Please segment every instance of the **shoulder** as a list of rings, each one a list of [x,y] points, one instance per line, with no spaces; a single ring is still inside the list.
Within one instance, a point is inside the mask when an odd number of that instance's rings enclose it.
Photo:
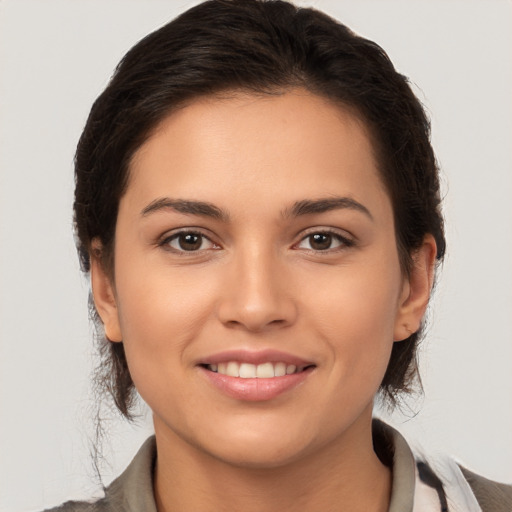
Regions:
[[[381,421],[374,422],[374,443],[377,442],[378,453],[383,450],[391,453],[391,465],[393,473],[392,506],[396,500],[401,505],[390,508],[390,512],[397,512],[405,509],[402,505],[405,498],[409,509],[413,510],[412,501],[416,504],[438,502],[441,510],[447,510],[489,512],[512,512],[512,485],[500,483],[487,479],[457,464],[451,457],[440,455],[429,456],[419,449],[412,449],[407,441],[398,431]],[[414,510],[430,510],[430,508],[418,506]]]
[[[469,484],[483,512],[512,512],[512,485],[505,484],[496,482],[485,478],[472,472],[461,466],[460,468],[465,478]]]
[[[46,509],[42,512],[107,512],[109,508],[105,499],[103,498],[95,502],[77,501],[69,501],[62,504],[56,507],[50,509]]]
[[[105,489],[105,496],[95,501],[68,501],[57,507],[45,510],[45,512],[157,512],[153,491],[153,471],[156,458],[156,444],[154,436],[150,436],[142,446],[124,472]]]

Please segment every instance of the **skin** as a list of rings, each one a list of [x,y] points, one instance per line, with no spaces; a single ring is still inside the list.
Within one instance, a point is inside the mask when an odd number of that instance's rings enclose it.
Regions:
[[[158,455],[155,477],[155,494],[159,511],[163,511],[388,510],[391,474],[373,452],[371,433],[372,403],[386,369],[392,346],[420,327],[432,284],[435,243],[429,234],[415,256],[411,276],[404,277],[399,264],[391,202],[379,176],[369,133],[355,114],[298,88],[277,96],[233,95],[200,99],[168,117],[137,152],[131,166],[128,188],[120,202],[115,241],[115,276],[106,275],[99,261],[93,258],[92,281],[95,302],[110,340],[124,342],[129,367],[138,391],[153,411]],[[197,363],[213,353],[239,348],[249,350],[277,349],[314,363],[314,368],[301,384],[269,401],[244,401],[227,396],[210,383]],[[349,198],[368,210],[349,207],[302,215],[291,215],[294,202],[337,197]],[[170,207],[153,207],[162,198],[210,202],[225,213],[223,218],[179,212]],[[192,228],[205,236],[198,250],[182,251],[175,230]],[[332,233],[332,245],[314,246],[312,233]]]

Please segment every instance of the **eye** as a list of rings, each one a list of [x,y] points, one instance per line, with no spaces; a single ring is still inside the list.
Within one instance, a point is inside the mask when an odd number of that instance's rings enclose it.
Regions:
[[[353,245],[352,241],[336,233],[325,231],[317,231],[309,234],[301,240],[296,247],[302,249],[317,251],[326,251],[336,249],[343,247],[348,247]]]
[[[201,233],[190,231],[182,231],[171,236],[165,239],[162,243],[163,246],[167,246],[173,250],[181,252],[195,252],[205,250],[219,248],[211,240]]]

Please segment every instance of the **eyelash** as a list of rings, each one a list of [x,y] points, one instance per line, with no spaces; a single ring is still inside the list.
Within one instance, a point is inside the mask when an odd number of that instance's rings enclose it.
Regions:
[[[176,254],[183,255],[198,253],[207,250],[215,250],[220,249],[220,246],[214,242],[207,236],[203,233],[199,231],[191,229],[185,229],[164,238],[158,245]],[[333,240],[339,242],[338,246],[333,248],[321,249],[305,248],[306,251],[317,254],[330,254],[355,246],[354,240],[342,235],[338,232],[331,229],[319,229],[317,228],[305,234],[298,243],[294,244],[292,248],[297,248],[305,241],[316,235],[327,235]],[[201,244],[198,249],[187,250],[183,248],[179,249],[171,246],[171,242],[179,240],[180,236],[192,235],[201,238]],[[207,249],[200,249],[205,240],[209,242],[214,246]]]
[[[331,229],[325,228],[319,228],[313,229],[304,235],[298,243],[293,246],[296,247],[305,241],[315,235],[327,235],[331,237],[338,242],[339,242],[339,246],[334,248],[329,248],[324,250],[312,249],[305,249],[311,252],[317,254],[325,255],[330,254],[341,251],[347,248],[353,247],[355,245],[355,241],[352,239],[342,235],[337,231]]]
[[[182,236],[191,235],[199,237],[201,240],[201,246],[206,241],[210,242],[214,246],[209,249],[216,249],[221,248],[207,236],[203,233],[199,231],[191,229],[184,229],[184,230],[176,232],[169,236],[166,236],[158,245],[165,249],[177,254],[182,255],[192,254],[200,252],[208,249],[188,250],[175,248],[170,245],[172,241],[177,241]]]

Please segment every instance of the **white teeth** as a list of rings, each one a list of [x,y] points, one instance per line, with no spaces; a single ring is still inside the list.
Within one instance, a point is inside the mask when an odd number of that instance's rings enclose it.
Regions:
[[[259,378],[271,378],[275,376],[274,368],[273,364],[269,362],[270,363],[267,363],[261,364],[256,367],[256,376]]]
[[[295,365],[288,365],[286,368],[286,374],[291,374],[295,373],[295,372],[297,368]]]
[[[242,363],[240,366],[239,372],[239,376],[242,378],[255,378],[257,375],[257,370],[256,366],[252,364]],[[273,377],[273,373],[272,371],[272,375]]]
[[[284,363],[277,363],[274,368],[275,376],[282,376],[286,375],[286,364]]]
[[[294,365],[288,365],[282,362],[274,363],[268,362],[257,365],[246,363],[240,363],[233,361],[208,365],[208,369],[214,372],[232,377],[247,378],[267,378],[280,377],[300,372],[303,368],[298,368]]]
[[[227,365],[226,371],[226,375],[233,377],[239,377],[239,364],[235,362],[228,362]]]

